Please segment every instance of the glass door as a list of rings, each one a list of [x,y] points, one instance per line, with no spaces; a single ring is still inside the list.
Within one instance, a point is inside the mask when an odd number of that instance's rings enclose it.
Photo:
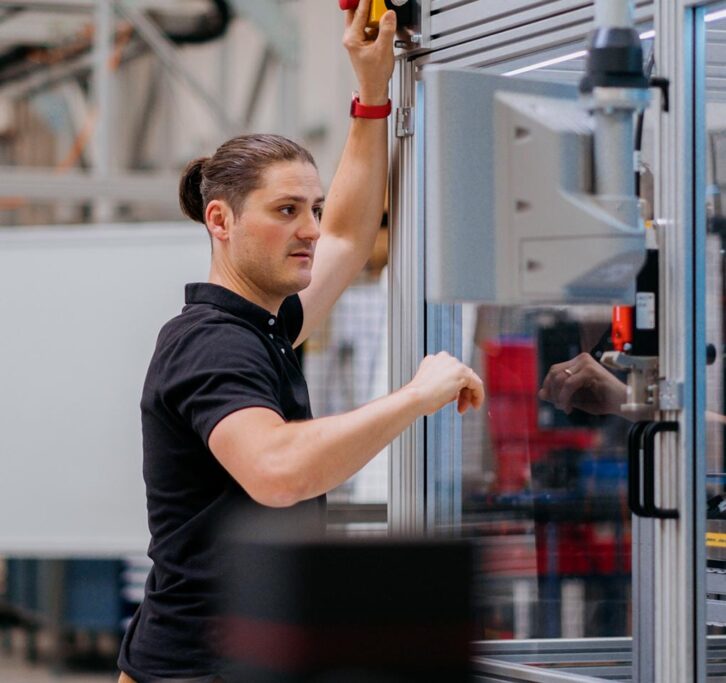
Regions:
[[[695,130],[697,194],[695,207],[697,252],[701,271],[700,322],[696,343],[706,347],[699,374],[705,387],[701,394],[705,418],[702,424],[705,444],[706,498],[706,534],[705,538],[706,588],[706,619],[708,638],[708,681],[726,680],[726,546],[726,443],[724,431],[726,424],[726,379],[724,326],[726,230],[726,2],[700,9],[696,19],[696,119]]]
[[[478,562],[476,587],[477,655],[481,680],[525,680],[536,669],[545,680],[632,680],[633,589],[633,523],[628,501],[628,452],[630,431],[635,422],[653,417],[649,405],[627,409],[626,374],[603,365],[604,356],[623,343],[613,335],[613,305],[607,304],[512,306],[473,303],[459,306],[427,306],[427,353],[447,350],[459,356],[484,378],[487,395],[485,410],[456,419],[452,411],[438,415],[427,422],[427,519],[440,533],[450,533],[453,526],[476,545]],[[491,71],[512,78],[576,86],[584,72],[583,44],[571,44],[560,50],[496,65]],[[638,135],[640,153],[639,186],[651,249],[648,282],[642,282],[644,292],[657,290],[657,247],[653,225],[654,117],[646,117]],[[652,64],[652,28],[643,25],[644,59]],[[641,339],[640,356],[657,356],[657,338],[654,349]]]
[[[681,468],[692,464],[694,433],[682,416],[692,417],[691,369],[685,371],[669,358],[691,354],[692,291],[687,269],[693,268],[692,251],[678,246],[691,236],[692,220],[681,220],[682,207],[690,204],[692,186],[685,187],[674,206],[662,199],[675,197],[670,182],[679,158],[688,162],[670,142],[687,129],[681,110],[694,105],[676,78],[652,104],[638,129],[638,188],[646,227],[648,255],[636,283],[637,298],[632,311],[638,338],[623,339],[612,304],[510,306],[476,303],[459,306],[426,305],[426,354],[446,350],[459,355],[483,376],[487,391],[486,411],[457,420],[452,413],[429,420],[426,429],[426,509],[428,528],[472,538],[478,551],[477,605],[479,681],[536,680],[674,682],[694,681],[700,653],[691,649],[693,630],[684,639],[682,615],[695,608],[679,585],[693,577],[692,549],[694,497],[690,484],[699,477],[684,477]],[[514,79],[577,83],[583,70],[583,45],[574,43],[542,55],[533,54],[485,67]],[[657,3],[663,32],[689,29],[689,38],[660,48],[661,53],[691,45],[694,23],[683,19],[689,3]],[[618,349],[642,359],[646,388],[634,401],[626,386],[628,376],[606,360]],[[654,26],[642,25],[646,67],[654,75],[671,75],[683,67],[683,55],[678,56],[678,68],[653,50]],[[665,120],[667,94],[677,115]],[[661,412],[653,411],[654,393],[660,392]],[[425,158],[427,140],[419,142],[419,158]]]

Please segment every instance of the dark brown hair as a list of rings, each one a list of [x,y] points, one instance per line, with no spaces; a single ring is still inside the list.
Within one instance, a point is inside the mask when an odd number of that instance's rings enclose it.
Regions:
[[[288,161],[301,161],[315,165],[312,155],[298,144],[282,136],[267,134],[238,136],[226,142],[218,148],[212,157],[200,158],[189,163],[182,174],[179,187],[179,201],[183,213],[193,220],[205,224],[205,213],[207,205],[212,199],[222,199],[228,203],[237,217],[241,213],[247,194],[260,187],[263,173],[273,163]]]

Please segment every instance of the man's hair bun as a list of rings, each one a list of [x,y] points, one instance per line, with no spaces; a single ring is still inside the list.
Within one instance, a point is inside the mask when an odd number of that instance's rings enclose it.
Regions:
[[[179,198],[180,206],[184,214],[196,222],[205,223],[204,208],[204,201],[202,192],[203,172],[204,163],[208,160],[206,157],[201,157],[189,163],[182,174],[179,187]]]

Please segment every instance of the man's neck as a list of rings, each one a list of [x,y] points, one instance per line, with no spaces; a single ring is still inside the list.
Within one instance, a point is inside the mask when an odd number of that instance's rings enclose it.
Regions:
[[[226,288],[236,293],[247,300],[263,308],[268,311],[273,315],[277,315],[280,307],[282,303],[282,299],[270,295],[261,291],[242,277],[235,273],[222,272],[221,270],[213,265],[210,271],[209,282]]]

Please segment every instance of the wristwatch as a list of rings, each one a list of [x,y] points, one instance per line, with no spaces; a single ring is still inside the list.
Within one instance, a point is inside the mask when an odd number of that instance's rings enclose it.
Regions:
[[[365,105],[360,102],[358,93],[354,93],[351,100],[350,115],[353,118],[382,119],[388,117],[392,110],[392,105],[390,99],[383,105]]]

